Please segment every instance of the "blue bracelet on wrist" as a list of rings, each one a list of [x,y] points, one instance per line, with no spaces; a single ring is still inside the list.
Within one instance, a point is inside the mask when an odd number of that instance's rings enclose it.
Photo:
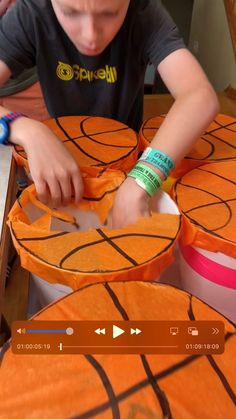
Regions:
[[[170,173],[170,172],[174,167],[174,163],[172,159],[166,154],[160,150],[149,147],[147,147],[139,159],[139,160],[144,161],[151,164],[157,168],[164,173],[166,177],[168,177]]]

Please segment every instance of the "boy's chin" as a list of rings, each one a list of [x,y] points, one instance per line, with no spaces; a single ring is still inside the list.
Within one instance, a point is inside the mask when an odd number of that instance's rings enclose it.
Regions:
[[[77,48],[81,54],[89,56],[96,56],[100,54],[104,51],[104,48],[102,49],[97,48],[93,49],[92,47],[92,49],[84,47],[77,47]]]

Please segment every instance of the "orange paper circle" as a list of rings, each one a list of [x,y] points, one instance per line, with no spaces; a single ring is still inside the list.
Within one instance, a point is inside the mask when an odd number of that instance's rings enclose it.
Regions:
[[[182,237],[184,244],[192,244],[206,249],[212,251],[220,251],[233,257],[236,257],[236,161],[228,161],[230,162],[214,163],[208,164],[197,168],[189,172],[176,182],[173,192],[173,196],[181,212],[184,216],[183,232]]]
[[[97,167],[101,170],[107,167],[114,169],[130,170],[136,162],[139,151],[138,135],[133,130],[123,123],[108,118],[88,116],[68,116],[48,120],[44,122],[63,143],[73,156],[74,156],[80,167],[89,166]],[[26,153],[21,146],[15,146],[15,151],[14,155],[18,163],[28,168]]]
[[[220,355],[116,355],[77,355],[14,355],[10,349],[5,353],[0,371],[0,410],[2,419],[14,419],[20,417],[25,418],[32,417],[36,419],[93,418],[109,419],[114,418],[168,418],[183,419],[183,411],[185,418],[205,418],[207,412],[208,418],[216,419],[234,418],[236,411],[235,403],[236,383],[236,365],[235,361],[236,333],[235,327],[222,316],[196,298],[187,293],[166,285],[138,282],[104,283],[86,287],[68,296],[53,304],[34,317],[35,322],[43,320],[101,320],[101,324],[105,320],[219,320],[225,323],[225,352]]]
[[[202,136],[198,139],[189,153],[175,169],[171,173],[172,177],[177,177],[181,176],[185,173],[194,168],[207,163],[224,161],[236,159],[236,119],[227,115],[222,114],[218,114],[214,121],[209,126]],[[149,146],[155,134],[160,127],[166,115],[156,117],[145,120],[140,130],[140,137],[142,145],[145,147]]]

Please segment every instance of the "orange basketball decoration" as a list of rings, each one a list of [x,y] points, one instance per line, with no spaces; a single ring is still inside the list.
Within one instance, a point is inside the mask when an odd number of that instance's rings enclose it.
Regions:
[[[44,122],[63,143],[73,156],[74,156],[80,167],[89,166],[94,166],[102,170],[106,167],[114,169],[130,170],[135,165],[139,151],[138,135],[130,128],[121,122],[106,118],[87,116],[68,116],[48,120]],[[15,146],[15,151],[14,156],[19,165],[24,165],[28,169],[26,153],[21,146]]]
[[[85,287],[53,304],[34,317],[35,323],[42,320],[102,320],[131,320],[220,320],[224,322],[225,330],[225,352],[220,355],[149,355],[142,354],[132,355],[121,354],[85,355],[27,355],[13,354],[10,347],[4,354],[0,370],[0,403],[1,419],[12,419],[20,417],[37,419],[92,418],[170,418],[181,419],[185,418],[232,419],[236,416],[236,365],[235,361],[236,341],[236,328],[222,316],[196,298],[187,293],[165,285],[134,281],[115,283],[103,283]]]
[[[214,252],[218,251],[230,256],[236,258],[236,161],[231,161],[227,162],[206,164],[191,171],[178,180],[174,187],[173,196],[184,218],[182,239],[184,244],[193,244],[200,247]]]
[[[222,114],[218,114],[214,121],[209,126],[202,136],[198,139],[189,153],[171,173],[172,177],[178,177],[198,166],[212,162],[218,162],[236,159],[236,119],[227,115]],[[140,135],[141,141],[144,147],[149,146],[156,132],[160,127],[166,115],[162,115],[157,117],[151,118],[144,122],[140,130]]]
[[[95,227],[83,231],[81,210],[85,212],[84,218],[89,218],[88,211],[95,211],[103,222],[108,219],[116,190],[124,179],[122,172],[107,171],[102,175],[94,178],[84,174],[85,191],[83,201],[77,206],[70,206],[61,211],[55,211],[40,203],[36,198],[34,186],[29,187],[24,191],[10,212],[8,221],[15,247],[20,255],[22,265],[31,272],[52,283],[59,282],[76,289],[85,284],[109,278],[109,280],[119,280],[123,278],[135,279],[140,276],[145,280],[155,279],[173,259],[172,253],[180,230],[180,215],[153,213],[152,217],[141,218],[135,225],[130,225],[120,229],[112,229],[99,223]]]

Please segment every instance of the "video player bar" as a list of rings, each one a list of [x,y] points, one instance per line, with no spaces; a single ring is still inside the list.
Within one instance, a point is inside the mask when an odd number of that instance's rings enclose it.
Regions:
[[[17,321],[13,322],[12,331],[12,349],[14,353],[19,354],[136,354],[141,353],[150,354],[218,354],[224,352],[224,323],[220,321],[120,321],[113,320],[109,321],[38,321],[33,320],[29,321]]]

